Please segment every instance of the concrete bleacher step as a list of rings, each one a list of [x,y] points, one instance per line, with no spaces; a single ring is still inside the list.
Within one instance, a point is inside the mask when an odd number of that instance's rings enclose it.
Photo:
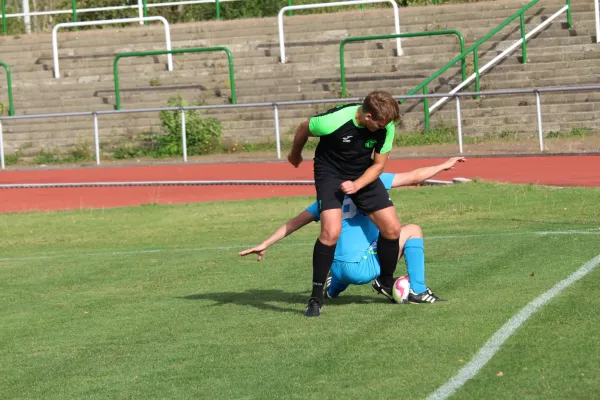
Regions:
[[[344,37],[392,32],[393,20],[390,10],[369,10],[285,18],[286,52],[290,62],[280,65],[276,18],[175,25],[171,27],[174,48],[228,45],[233,53],[239,102],[262,102],[339,97],[339,43]],[[50,35],[35,35],[1,39],[2,61],[14,61],[15,103],[19,114],[50,112],[105,110],[114,108],[112,62],[117,52],[164,48],[164,33],[159,25],[104,30],[101,36],[89,31],[59,32],[59,50],[62,79],[52,79],[53,62]],[[519,50],[482,77],[482,89],[501,89],[595,83],[598,72],[594,64],[600,56],[591,39],[593,30],[593,4],[574,4],[573,10],[574,29],[566,29],[564,16],[528,42],[528,64],[521,64]],[[121,60],[119,66],[124,108],[165,106],[167,98],[180,93],[188,99],[200,98],[207,104],[226,104],[230,95],[226,60],[223,53],[174,55],[175,71],[167,73],[165,56]],[[405,93],[458,54],[458,44],[455,37],[403,39],[404,57],[394,57],[395,40],[348,44],[346,52],[348,88],[350,95],[361,95],[382,87],[396,94]],[[527,3],[523,1],[503,0],[468,4],[401,9],[401,26],[403,32],[458,28],[465,36],[467,47]],[[502,124],[511,128],[514,122],[505,116],[519,111],[522,133],[536,131],[533,95],[462,101],[465,134],[474,134],[485,130],[501,132]],[[49,141],[62,148],[79,137],[92,138],[91,116],[81,119],[5,121],[5,143],[10,150],[30,141],[32,150]],[[206,110],[202,114],[220,119],[224,126],[224,136],[244,140],[273,140],[272,108],[246,110]],[[594,120],[600,99],[592,93],[543,96],[545,125],[550,128]],[[158,113],[100,117],[101,136],[113,140],[160,128]],[[520,37],[517,19],[480,49],[480,66]],[[311,105],[280,110],[282,132],[292,131],[298,123],[321,108]],[[565,2],[550,0],[526,13],[527,31],[561,7]],[[461,82],[458,64],[429,85],[431,90],[445,92]],[[403,104],[405,129],[422,126],[422,104]],[[432,116],[432,124],[456,124],[453,101]],[[6,103],[5,94],[0,85],[0,103]]]
[[[224,72],[220,75],[216,74],[211,74],[209,70],[203,70],[183,68],[176,72],[169,73],[166,71],[154,71],[161,77],[166,78],[171,76],[175,77],[198,76],[218,76],[218,81],[223,82],[227,80],[228,75]],[[60,83],[63,84],[72,83],[87,83],[97,81],[108,81],[112,82],[112,74],[107,74],[103,75],[92,75],[89,80],[80,77],[74,82],[73,79],[63,78],[59,81],[55,80],[48,83],[55,86]],[[132,77],[138,77],[151,78],[143,73],[137,72],[124,71],[119,74],[123,82]],[[556,59],[556,54],[564,54],[564,50],[569,46],[563,46],[558,48],[551,48],[552,59]],[[369,72],[378,72],[377,65],[389,65],[391,69],[397,64],[376,64],[372,62],[373,67],[366,66],[365,68]],[[539,61],[544,55],[538,56],[538,52],[533,49],[529,51],[529,57]],[[282,75],[288,78],[291,76],[298,76],[301,70],[287,71]],[[347,68],[349,75],[353,72],[360,68],[353,65],[350,61]],[[509,62],[516,64],[518,62],[517,58],[508,58],[501,65],[505,65]],[[253,80],[251,76],[245,78],[244,74],[238,74],[237,82],[242,82],[244,78]],[[427,65],[431,68],[432,72],[437,70],[432,62]],[[480,64],[488,60],[492,55],[481,59]],[[418,64],[419,70],[424,70],[426,66]],[[596,56],[597,52],[589,52],[591,56]],[[257,73],[256,76],[260,77],[261,74],[266,75],[269,73]],[[29,87],[35,87],[37,89],[40,85],[29,85]],[[591,59],[591,57],[582,57],[585,59]],[[74,88],[70,90],[76,90]]]
[[[139,38],[132,44],[118,46],[118,44],[122,43],[123,37],[131,37],[128,32],[135,32],[140,29],[145,28],[135,28],[119,32],[128,34],[113,39],[110,35],[103,35],[101,41],[95,43],[91,36],[86,33],[77,33],[75,37],[81,37],[81,40],[66,41],[62,42],[59,52],[62,56],[73,56],[76,54],[85,55],[88,48],[91,53],[90,55],[105,52],[115,53],[121,51],[130,51],[143,49],[143,47],[159,48],[163,46],[160,40],[160,29],[144,33],[145,37]],[[49,42],[38,41],[36,44],[40,49],[45,49],[47,54],[37,54],[35,49],[29,54],[35,54],[39,57],[39,61],[47,62],[51,62],[51,50]],[[480,32],[470,31],[468,27],[464,35],[476,38],[486,33],[490,29],[480,28]],[[294,34],[290,33],[287,38],[288,47],[294,48]],[[251,39],[245,31],[245,35],[239,38],[244,39],[247,47],[251,42]],[[182,47],[183,43],[193,45],[195,43],[188,41],[182,42],[174,41],[174,45],[178,47]],[[18,43],[14,45],[14,51],[23,51],[23,43]],[[265,44],[272,50],[274,47],[278,47],[276,37],[273,42]],[[412,42],[417,42],[420,40],[427,40],[422,38],[404,39],[408,45]],[[227,42],[228,37],[219,37],[224,43],[211,43],[211,45],[222,44],[232,44]],[[7,52],[13,51],[10,44],[5,44],[4,47]],[[203,43],[199,38],[197,45],[204,46],[208,45],[205,39]],[[517,38],[518,33],[513,29],[509,36]],[[408,31],[416,31],[409,26],[402,25]],[[320,38],[312,36],[312,42],[318,42]],[[356,30],[356,24],[362,20],[351,23],[352,27]],[[64,33],[68,38],[73,37],[74,33]],[[380,32],[373,32],[373,29],[368,29],[364,32],[375,33],[382,33]],[[110,46],[111,39],[115,41],[114,45]],[[557,24],[550,24],[550,30]],[[258,36],[257,40],[261,38],[264,40],[264,36]],[[347,32],[340,36],[349,36]],[[334,27],[328,26],[330,32]],[[246,57],[246,54],[240,54],[241,57]],[[263,35],[265,27],[261,27]],[[144,38],[147,42],[139,41]],[[500,33],[497,35],[503,35],[506,33]],[[117,44],[117,49],[113,46]],[[231,50],[236,51],[235,47]],[[336,41],[341,38],[335,38]],[[369,24],[368,20],[365,24]],[[266,51],[267,46],[264,47]]]
[[[524,2],[517,3],[513,2],[505,8],[489,2],[480,8],[470,5],[468,10],[462,9],[452,6],[440,6],[435,10],[421,8],[415,13],[413,9],[402,9],[402,26],[410,26],[410,22],[427,24],[435,22],[439,19],[446,23],[451,23],[467,20],[472,21],[482,18],[490,20],[497,24],[502,21],[493,21],[493,17],[504,19],[516,11]],[[319,19],[323,26],[332,27],[329,29],[340,29],[334,24],[346,21],[353,23],[360,23],[365,20],[364,16],[377,12],[380,20],[392,20],[391,10],[384,10],[378,11],[368,10],[362,13],[350,12],[338,14],[319,15]],[[223,38],[232,35],[230,25],[208,21],[200,24],[186,24],[174,29],[174,38],[180,30],[184,34],[203,34],[210,37],[211,33]],[[238,20],[234,23],[247,32],[254,27],[260,34],[271,31],[276,34],[276,19],[261,19],[259,20]],[[319,30],[319,23],[308,27],[305,21],[313,17],[307,16],[297,16],[290,18],[285,18],[286,33],[305,32]],[[131,37],[144,36],[148,27],[139,27],[134,26],[119,31]],[[27,36],[23,36],[13,42],[28,43]],[[110,35],[103,35],[104,40],[114,40]],[[589,11],[589,5],[576,5],[579,9],[583,6]],[[30,40],[29,45],[37,45],[38,41]],[[83,37],[87,32],[78,32],[78,36]],[[154,29],[159,31],[163,29],[157,24]],[[561,2],[552,2],[558,6]],[[344,15],[343,20],[340,15]]]

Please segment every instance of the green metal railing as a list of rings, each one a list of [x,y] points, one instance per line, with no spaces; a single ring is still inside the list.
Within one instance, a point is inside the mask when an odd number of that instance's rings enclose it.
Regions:
[[[6,36],[7,32],[7,27],[6,8],[6,0],[0,0],[1,2],[0,9],[1,7],[2,20],[3,32]]]
[[[148,11],[147,2],[148,1],[144,0],[142,2],[143,18],[148,17]],[[148,26],[148,21],[144,21],[144,25]]]
[[[524,13],[541,0],[533,0],[499,25],[494,29],[464,51],[458,56],[449,62],[443,67],[408,93],[407,95],[412,95],[422,91],[423,94],[428,94],[427,85],[446,71],[453,66],[456,62],[461,61],[464,66],[465,59],[471,52],[473,55],[475,76],[475,91],[479,93],[480,87],[479,76],[478,53],[479,46],[485,42],[517,18],[520,18],[520,27],[522,42],[522,54],[523,58],[522,62],[526,64],[527,50],[525,36],[526,36],[524,20]],[[429,118],[430,114],[427,99],[424,99],[425,117],[424,115],[425,130],[429,132]],[[570,29],[572,24],[570,0],[566,0],[566,5],[568,5],[567,14],[567,21]],[[402,103],[406,100],[404,99],[399,101]]]
[[[418,32],[372,36],[352,37],[344,39],[340,44],[340,67],[341,79],[342,97],[346,97],[346,92],[345,59],[345,45],[350,42],[368,41],[385,39],[404,38],[430,36],[451,35],[455,35],[458,37],[460,45],[460,53],[464,53],[464,37],[458,30],[442,30],[440,31]],[[463,58],[462,65],[462,79],[466,80],[466,63]]]
[[[121,53],[116,55],[113,64],[114,83],[115,87],[116,107],[117,111],[121,109],[119,80],[118,71],[118,62],[121,58],[132,57],[150,56],[170,54],[193,53],[215,51],[224,51],[228,56],[230,84],[231,88],[231,100],[232,104],[237,104],[235,82],[232,55],[228,48],[221,46],[214,47],[179,49],[175,50],[155,51]]]
[[[11,72],[9,66],[2,62],[0,62],[0,66],[4,67],[5,70],[7,75],[7,87],[8,91],[9,109],[9,116],[14,116],[13,96],[12,91],[12,85]]]
[[[72,5],[72,20],[73,22],[77,22],[78,21],[77,16],[77,11],[76,0],[73,0],[71,1]],[[76,27],[74,27],[74,30],[78,30],[78,28]]]

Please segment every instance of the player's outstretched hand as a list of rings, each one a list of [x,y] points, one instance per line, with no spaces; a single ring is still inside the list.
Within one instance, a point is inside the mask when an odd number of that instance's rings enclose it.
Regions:
[[[345,181],[340,185],[342,190],[345,194],[350,195],[355,193],[359,190],[353,181]]]
[[[262,244],[252,248],[244,250],[239,253],[240,256],[245,256],[251,254],[257,254],[257,261],[261,261],[266,251],[266,246]]]
[[[454,165],[458,162],[464,162],[466,161],[465,157],[452,157],[445,162],[444,170],[448,170],[453,169]]]
[[[287,158],[290,163],[295,167],[298,168],[298,167],[303,160],[302,156],[301,154],[297,154],[297,155],[290,152]]]

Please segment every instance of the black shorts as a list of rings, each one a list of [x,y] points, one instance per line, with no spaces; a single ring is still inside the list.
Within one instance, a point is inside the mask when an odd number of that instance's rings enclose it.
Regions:
[[[364,213],[371,213],[394,205],[381,180],[379,178],[374,181],[357,192],[349,196],[360,211]],[[315,174],[315,183],[319,208],[319,212],[331,209],[341,209],[342,207],[345,195],[341,188],[341,183],[349,179],[345,179],[324,175],[326,174]]]

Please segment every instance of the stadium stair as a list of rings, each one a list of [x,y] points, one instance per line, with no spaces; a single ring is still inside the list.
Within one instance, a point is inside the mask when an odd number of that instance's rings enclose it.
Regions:
[[[393,33],[392,9],[367,9],[362,11],[284,17],[287,63],[280,64],[276,18],[172,24],[171,29],[173,49],[226,45],[233,53],[238,103],[320,99],[340,97],[339,42],[346,37]],[[61,79],[53,79],[51,34],[0,37],[1,60],[12,68],[14,105],[17,115],[30,114],[110,110],[115,108],[112,62],[117,52],[164,50],[164,29],[159,24],[146,27],[134,25],[126,28],[71,32],[62,31],[58,33]],[[593,42],[594,20],[593,3],[573,5],[573,29],[566,28],[566,13],[528,42],[528,63],[522,65],[520,48],[481,77],[481,90],[509,89],[598,84],[600,53]],[[128,58],[119,62],[122,108],[164,107],[169,97],[178,95],[207,104],[228,104],[231,96],[227,60],[223,52],[174,55],[174,72],[167,72],[165,56]],[[348,96],[361,96],[380,88],[398,95],[406,93],[460,53],[458,42],[454,36],[402,39],[403,56],[396,58],[395,39],[348,44],[345,49]],[[412,32],[455,29],[462,33],[468,47],[528,3],[520,0],[500,0],[465,4],[400,8],[401,32]],[[533,136],[537,128],[534,95],[461,100],[463,132],[466,136],[501,135],[504,131]],[[4,137],[7,154],[20,148],[24,155],[37,153],[41,148],[66,150],[78,141],[93,141],[92,117],[65,118],[4,121]],[[569,130],[575,127],[595,127],[600,111],[600,93],[565,93],[542,96],[545,131]],[[274,140],[273,111],[270,107],[228,110],[213,110],[202,112],[223,121],[224,138],[239,143]],[[121,115],[100,116],[100,137],[103,144],[134,137],[140,133],[161,130],[158,112]],[[308,116],[327,109],[327,104],[280,107],[280,128],[284,139],[290,139],[298,123]],[[480,67],[520,37],[518,19],[480,47]],[[564,5],[563,1],[543,0],[525,13],[528,32]],[[421,102],[409,101],[402,105],[403,115],[401,132],[423,129],[423,107]],[[461,82],[458,63],[429,86],[430,92],[446,93]],[[450,101],[431,117],[432,126],[456,126],[455,104]],[[7,104],[6,81],[0,76],[0,103]],[[473,72],[472,59],[468,57],[468,72]]]

